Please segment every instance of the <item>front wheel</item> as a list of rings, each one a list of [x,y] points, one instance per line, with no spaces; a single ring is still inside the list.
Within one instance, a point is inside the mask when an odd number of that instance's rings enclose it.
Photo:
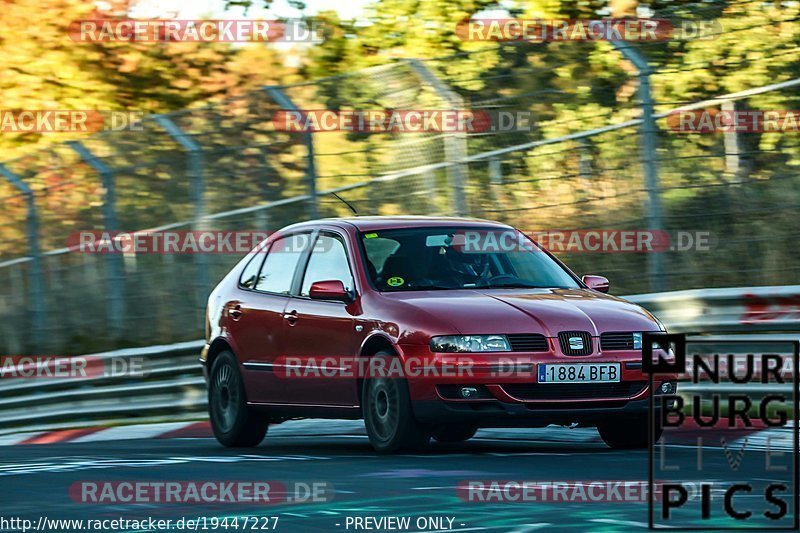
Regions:
[[[426,447],[430,439],[430,432],[414,418],[407,382],[403,378],[374,377],[364,380],[362,399],[362,408],[367,434],[374,449],[380,453],[392,453],[403,450],[420,451]],[[382,352],[373,357],[391,358],[393,354]],[[383,368],[389,368],[388,362]]]
[[[212,365],[209,382],[208,398],[210,419],[213,432],[218,441],[225,446],[232,447],[250,447],[257,446],[265,437],[268,425],[265,419],[257,415],[248,407],[245,390],[235,357],[230,351],[224,351],[217,356]]]
[[[604,421],[598,424],[598,432],[605,443],[610,447],[616,449],[640,449],[647,448],[648,444],[648,436],[649,426],[647,416],[639,416],[641,417],[613,419]],[[663,432],[663,428],[659,425],[655,429],[653,443],[657,442],[660,438]]]

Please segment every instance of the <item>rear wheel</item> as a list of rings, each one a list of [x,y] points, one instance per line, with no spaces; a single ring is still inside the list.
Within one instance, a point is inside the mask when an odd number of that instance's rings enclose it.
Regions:
[[[374,449],[380,453],[390,453],[407,450],[419,451],[425,448],[430,439],[430,431],[417,421],[413,414],[407,381],[403,378],[373,377],[364,380],[362,399],[362,408],[367,434]],[[386,352],[380,352],[373,357],[392,358],[393,354]],[[388,362],[382,368],[389,368]]]
[[[477,428],[472,426],[442,426],[435,429],[432,434],[433,438],[439,442],[446,443],[453,443],[466,441],[473,437],[477,431]]]
[[[243,383],[235,357],[230,351],[224,351],[217,356],[212,365],[209,381],[208,399],[210,420],[213,432],[218,441],[222,444],[229,447],[250,447],[257,446],[265,437],[268,425],[267,421],[253,412],[247,405],[246,395]]]
[[[604,421],[598,424],[598,432],[605,443],[610,447],[616,449],[640,449],[647,448],[648,444],[648,433],[649,427],[646,415],[641,417],[629,418],[612,419]],[[659,425],[655,428],[654,439],[654,443],[659,440],[663,432],[663,428]]]

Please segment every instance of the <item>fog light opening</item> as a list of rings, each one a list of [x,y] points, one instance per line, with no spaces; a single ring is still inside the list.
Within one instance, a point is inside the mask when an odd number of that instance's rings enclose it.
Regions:
[[[476,397],[478,395],[478,391],[477,388],[471,387],[462,387],[460,390],[461,397],[465,399]]]

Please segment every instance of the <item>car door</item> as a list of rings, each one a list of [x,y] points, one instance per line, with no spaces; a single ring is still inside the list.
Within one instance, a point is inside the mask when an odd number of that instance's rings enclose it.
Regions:
[[[284,379],[276,374],[274,364],[283,352],[286,319],[284,315],[296,270],[309,246],[311,233],[307,232],[282,237],[273,241],[266,252],[266,257],[259,253],[245,268],[239,281],[238,300],[228,302],[229,330],[243,368],[242,372],[249,401],[260,403],[282,403],[286,401]]]
[[[334,231],[320,230],[307,262],[297,293],[288,304],[286,315],[295,317],[287,325],[286,342],[283,349],[287,359],[318,362],[325,358],[327,362],[344,359],[351,361],[349,367],[353,371],[352,362],[362,339],[354,330],[354,313],[357,305],[353,303],[348,304],[337,301],[313,300],[308,296],[311,284],[318,281],[340,280],[350,292],[356,289],[344,236]],[[308,366],[300,373],[287,373],[286,394],[295,403],[332,406],[354,406],[358,404],[356,377],[327,377]]]

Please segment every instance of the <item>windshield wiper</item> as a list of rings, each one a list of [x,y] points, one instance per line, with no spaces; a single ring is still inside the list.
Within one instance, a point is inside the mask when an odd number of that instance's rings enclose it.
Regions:
[[[433,290],[453,290],[461,288],[459,287],[455,287],[436,285],[431,284],[429,285],[408,286],[400,287],[396,287],[388,290],[384,290],[384,292],[408,292],[412,291]]]
[[[480,288],[527,288],[544,289],[553,288],[555,287],[544,286],[532,284],[521,282],[512,282],[510,283],[495,284],[479,287]]]

